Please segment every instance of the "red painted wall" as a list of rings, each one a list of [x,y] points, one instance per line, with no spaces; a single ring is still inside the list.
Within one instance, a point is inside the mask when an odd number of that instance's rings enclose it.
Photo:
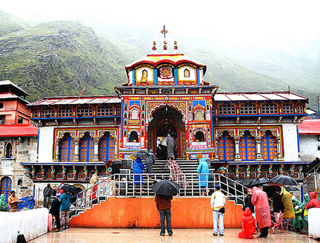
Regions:
[[[81,213],[78,217],[73,217],[69,224],[70,227],[85,227],[108,228],[131,228],[135,227],[140,228],[156,228],[160,227],[160,221],[159,214],[155,205],[154,198],[109,198],[109,201],[104,201],[99,205],[95,205],[92,209],[88,209],[85,213]],[[172,217],[172,228],[213,228],[212,214],[212,210],[210,206],[210,198],[174,198],[172,202],[172,207],[171,211]],[[243,215],[242,207],[238,205],[237,206],[231,201],[227,201],[225,206],[226,210],[224,217],[224,224],[226,228],[240,228]]]

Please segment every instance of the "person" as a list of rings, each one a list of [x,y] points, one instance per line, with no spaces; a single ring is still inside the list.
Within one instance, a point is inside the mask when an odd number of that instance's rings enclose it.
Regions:
[[[275,191],[272,196],[273,200],[273,205],[274,217],[276,224],[275,222],[274,226],[271,228],[274,234],[277,227],[280,231],[280,233],[284,233],[283,228],[283,215],[285,208],[282,202],[282,199],[280,193],[281,190],[280,187],[276,187],[275,190]]]
[[[177,162],[173,160],[169,159],[169,160],[167,163],[168,167],[169,165],[171,179],[181,186],[183,188],[189,188],[190,186],[190,185],[182,171],[179,166]]]
[[[145,168],[144,164],[142,162],[141,158],[136,158],[133,164],[133,174],[135,174],[134,177],[134,185],[141,189],[141,193],[144,193],[142,189],[143,177],[142,173]],[[136,194],[136,191],[135,192]]]
[[[143,82],[147,82],[148,78],[148,72],[145,68],[142,72],[142,75],[140,81]]]
[[[244,201],[244,203],[242,209],[244,212],[246,208],[249,208],[251,212],[253,217],[255,217],[254,214],[255,214],[254,205],[253,205],[251,200],[252,198],[252,189],[249,188],[247,191],[247,195]]]
[[[262,186],[258,186],[261,188],[255,187],[253,187],[252,192],[253,192],[252,197],[252,203],[255,207],[256,217],[260,231],[260,235],[257,237],[262,238],[266,238],[268,235],[268,229],[271,225],[271,216],[270,211],[269,200],[267,194],[267,193],[262,190]]]
[[[295,214],[295,218],[293,220],[293,227],[295,231],[301,233],[299,234],[303,234],[303,232],[302,230],[304,226],[303,217],[303,208],[301,202],[294,196],[292,196],[292,200]]]
[[[238,238],[251,239],[253,239],[253,235],[255,231],[255,219],[253,216],[251,211],[249,207],[246,207],[245,210],[244,215],[242,219],[242,231],[238,234]]]
[[[92,203],[92,204],[96,204],[98,201],[98,199],[96,197],[96,192],[98,188],[97,181],[98,183],[99,177],[98,178],[97,174],[94,173],[91,178],[90,181],[90,185],[92,188],[92,192],[90,196]]]
[[[5,194],[1,194],[0,199],[0,213],[2,211],[6,211],[7,206],[6,199],[6,195]]]
[[[170,159],[174,159],[174,154],[175,144],[174,140],[169,133],[167,136],[167,158]]]
[[[311,192],[309,193],[310,199],[308,203],[307,203],[305,208],[308,210],[311,208],[320,208],[320,204],[317,198],[316,199],[317,193],[315,192]]]
[[[60,198],[61,203],[60,208],[60,213],[61,225],[62,229],[66,229],[68,228],[69,220],[69,214],[71,199],[71,195],[64,191],[62,191],[63,193]]]
[[[60,207],[61,203],[60,199],[56,196],[56,191],[54,191],[53,190],[52,195],[54,198],[51,204],[51,209],[50,207],[49,213],[53,215],[55,218],[57,227],[57,231],[55,232],[59,232],[61,227],[60,226]]]
[[[282,197],[282,201],[285,208],[283,215],[283,218],[286,219],[286,230],[289,230],[289,225],[290,219],[296,218],[295,217],[295,215],[292,200],[292,195],[288,192],[286,191],[284,187],[281,187],[281,191],[280,194]]]
[[[202,154],[201,156],[199,165],[197,169],[198,174],[197,176],[199,179],[199,186],[201,189],[201,195],[204,196],[206,195],[207,190],[208,186],[209,172],[209,167],[208,163],[207,163],[205,158],[202,157]]]
[[[154,150],[150,149],[148,155],[149,153],[149,156],[145,158],[145,160],[147,172],[149,175],[153,173],[153,165],[155,161],[155,154],[154,156],[153,151]],[[150,180],[153,178],[149,177]]]
[[[215,191],[211,196],[211,202],[210,200],[211,207],[213,211],[213,226],[214,224],[213,235],[217,237],[218,231],[220,236],[223,236],[224,232],[224,227],[223,218],[225,210],[224,208],[225,202],[225,195],[221,192],[219,184],[215,186]],[[219,221],[219,230],[218,227],[218,219]]]
[[[49,208],[49,203],[50,197],[52,193],[52,189],[49,182],[45,188],[44,187],[43,194],[43,203],[44,207]]]
[[[16,191],[11,191],[11,196],[8,197],[9,211],[10,212],[17,212],[18,210],[17,201],[18,203],[18,197],[16,197],[15,192]]]
[[[165,234],[165,220],[167,223],[167,231],[169,236],[172,236],[173,232],[172,230],[171,219],[171,201],[173,198],[172,194],[168,196],[156,194],[155,199],[156,206],[159,212],[160,218],[160,236],[164,236]]]

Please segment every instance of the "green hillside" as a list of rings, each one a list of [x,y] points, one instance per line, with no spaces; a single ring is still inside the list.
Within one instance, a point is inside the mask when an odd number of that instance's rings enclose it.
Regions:
[[[10,33],[24,29],[28,27],[28,25],[21,20],[17,18],[12,15],[7,13],[2,10],[0,10],[0,37],[6,34]]]
[[[18,85],[30,94],[29,100],[39,99],[46,96],[67,95],[79,95],[85,84],[87,85],[84,95],[96,95],[113,94],[113,86],[126,82],[127,76],[123,67],[134,60],[130,57],[131,51],[135,54],[134,48],[120,42],[114,43],[116,41],[111,38],[103,37],[97,35],[92,28],[87,27],[78,22],[66,21],[56,21],[38,25],[32,28],[16,31],[0,37],[0,80],[8,79]]]

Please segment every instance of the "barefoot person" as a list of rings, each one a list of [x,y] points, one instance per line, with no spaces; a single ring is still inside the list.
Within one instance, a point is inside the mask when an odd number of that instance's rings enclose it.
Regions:
[[[274,217],[276,222],[274,226],[272,228],[273,233],[277,233],[276,232],[277,227],[280,231],[280,233],[284,233],[283,226],[283,215],[285,208],[282,202],[281,196],[280,193],[281,190],[278,186],[272,196],[273,200],[273,205]]]

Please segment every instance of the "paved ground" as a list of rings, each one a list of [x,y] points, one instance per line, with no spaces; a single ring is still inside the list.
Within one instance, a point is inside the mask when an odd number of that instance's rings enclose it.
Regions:
[[[235,243],[239,242],[244,243],[267,242],[284,243],[282,242],[291,243],[315,243],[319,241],[311,239],[306,235],[302,235],[291,232],[287,232],[283,234],[273,234],[270,230],[268,238],[264,239],[257,238],[249,240],[250,239],[238,239],[238,234],[242,229],[226,229],[223,237],[217,236],[212,236],[212,229],[173,229],[174,234],[170,237],[167,235],[163,237],[159,236],[160,229],[112,229],[108,228],[104,229],[86,228],[71,228],[61,232],[55,233],[48,233],[29,242],[34,243],[95,243],[106,242],[110,243],[114,242],[119,243],[144,242],[153,243],[153,242],[166,243],[178,243],[176,242],[187,243],[195,242],[203,243],[207,242],[214,243]],[[256,238],[259,235],[255,235]]]

